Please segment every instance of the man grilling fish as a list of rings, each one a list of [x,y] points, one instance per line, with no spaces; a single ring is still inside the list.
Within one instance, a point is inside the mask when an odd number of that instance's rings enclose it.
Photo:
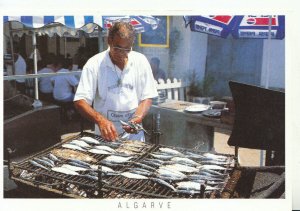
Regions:
[[[152,98],[158,96],[150,65],[146,57],[142,54],[131,50],[136,36],[133,26],[129,23],[125,22],[117,22],[109,29],[108,36],[108,42],[109,48],[105,51],[98,54],[89,59],[83,68],[80,80],[74,100],[75,107],[82,115],[95,123],[95,134],[100,135],[105,139],[111,141],[116,140],[123,131],[126,131],[125,135],[127,139],[145,141],[144,131],[138,132],[130,127],[121,125],[120,121],[136,123],[140,124],[147,113],[152,103]]]

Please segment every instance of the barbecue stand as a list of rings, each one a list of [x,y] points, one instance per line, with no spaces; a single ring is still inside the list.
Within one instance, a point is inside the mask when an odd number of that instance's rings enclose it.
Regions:
[[[274,180],[279,178],[277,175],[281,176],[284,171],[284,167],[270,167],[264,170],[260,167],[252,169],[241,167],[233,162],[232,166],[228,165],[224,173],[228,172],[228,176],[224,180],[224,184],[221,191],[205,192],[205,184],[200,188],[201,192],[194,194],[175,193],[171,189],[167,188],[152,180],[139,180],[126,178],[122,176],[113,176],[103,177],[101,166],[101,161],[107,155],[93,155],[99,168],[97,181],[81,177],[57,173],[31,166],[28,161],[37,157],[46,156],[52,149],[60,149],[62,144],[67,143],[73,140],[81,138],[83,136],[89,136],[98,140],[104,145],[109,145],[102,138],[91,133],[83,132],[81,134],[67,138],[60,143],[53,146],[38,153],[19,162],[10,162],[10,168],[11,179],[21,188],[30,193],[29,197],[39,197],[43,193],[44,197],[67,198],[161,198],[234,198],[265,197],[278,197],[280,192],[274,195],[275,191],[270,194],[260,193],[262,194],[253,194],[253,184],[258,180],[256,177],[260,172],[274,175]],[[141,150],[138,156],[131,162],[115,167],[114,170],[119,171],[125,171],[148,159],[152,153],[156,152],[162,147],[167,147],[163,145],[147,144]],[[167,146],[169,148],[174,149],[182,153],[189,152],[200,155],[204,153],[196,150]],[[221,154],[228,157],[228,161],[236,160],[234,156]],[[273,189],[280,186],[282,190],[282,182],[273,186]],[[271,186],[274,181],[271,181],[266,185]],[[31,196],[34,192],[38,195]],[[250,185],[248,181],[253,181]]]

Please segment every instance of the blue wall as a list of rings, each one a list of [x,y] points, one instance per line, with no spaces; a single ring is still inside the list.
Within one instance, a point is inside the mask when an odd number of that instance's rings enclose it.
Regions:
[[[228,37],[225,39],[214,36],[209,36],[208,41],[208,45],[206,65],[206,74],[212,75],[215,78],[216,82],[214,83],[213,90],[216,94],[222,96],[226,95],[230,95],[230,92],[228,84],[228,80],[235,80],[237,81],[255,85],[260,85],[261,78],[261,74],[263,47],[263,40],[253,39],[233,39],[232,37]]]

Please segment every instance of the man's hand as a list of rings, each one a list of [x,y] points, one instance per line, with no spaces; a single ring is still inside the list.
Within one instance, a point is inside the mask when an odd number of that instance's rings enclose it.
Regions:
[[[118,136],[117,130],[116,129],[112,122],[107,119],[98,112],[91,107],[84,99],[76,101],[74,103],[75,108],[79,111],[80,114],[92,121],[98,126],[102,137],[107,140],[112,141],[116,140]]]
[[[136,134],[139,132],[133,128],[129,126],[122,126],[122,127],[127,133]]]
[[[118,134],[116,129],[113,123],[105,118],[103,118],[98,124],[99,130],[100,128],[101,135],[104,139],[110,141],[114,141],[118,138]]]
[[[138,130],[134,128],[129,125],[127,125],[123,124],[122,128],[128,133],[136,134],[140,131],[136,131]],[[142,122],[142,118],[139,116],[134,116],[130,121],[129,119],[129,123],[131,123],[135,124],[140,123]]]

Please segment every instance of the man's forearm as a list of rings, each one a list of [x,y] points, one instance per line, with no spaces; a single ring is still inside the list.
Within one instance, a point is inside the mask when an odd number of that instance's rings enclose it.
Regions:
[[[152,104],[152,99],[146,99],[142,101],[141,102],[137,108],[134,115],[132,119],[137,123],[141,123],[144,117],[145,117],[149,110]]]
[[[84,100],[77,100],[79,101],[74,101],[74,105],[75,107],[81,115],[93,122],[97,124],[101,123],[105,117],[103,117],[100,113],[95,110]]]

